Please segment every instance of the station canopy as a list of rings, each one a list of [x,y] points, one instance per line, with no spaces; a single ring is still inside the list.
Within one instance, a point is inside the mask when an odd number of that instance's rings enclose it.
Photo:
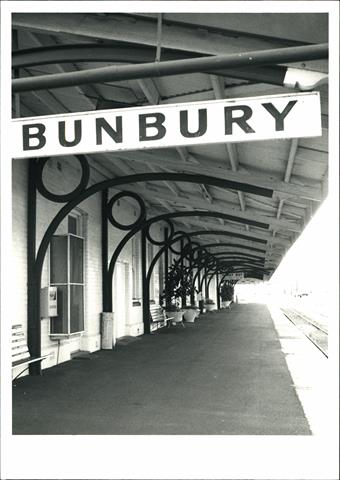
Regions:
[[[141,149],[86,153],[94,178],[102,179],[144,173],[167,172],[209,176],[236,182],[233,188],[171,180],[124,185],[120,189],[136,192],[144,199],[150,216],[174,212],[208,212],[225,214],[230,217],[192,215],[174,218],[175,227],[186,232],[203,231],[195,239],[215,255],[234,263],[232,270],[243,272],[251,277],[270,278],[286,252],[301,233],[327,194],[328,170],[328,86],[325,80],[328,69],[327,59],[312,59],[260,65],[179,73],[86,83],[70,86],[34,89],[18,92],[13,103],[14,117],[28,117],[116,109],[156,105],[160,108],[166,105],[259,97],[268,98],[274,95],[300,94],[301,89],[320,93],[322,135],[310,137],[269,138],[264,140],[209,143],[192,143]],[[173,61],[212,56],[318,45],[328,43],[327,14],[301,13],[232,14],[226,13],[146,13],[45,13],[39,14],[15,13],[13,17],[14,48],[13,61],[14,77],[29,78],[46,75],[54,76],[104,67]],[[307,85],[285,80],[287,72],[294,76],[295,68],[313,80]],[[191,118],[189,113],[188,130],[197,131],[198,115]],[[257,187],[272,191],[270,195],[258,194]],[[308,125],[312,118],[302,118],[300,123]]]

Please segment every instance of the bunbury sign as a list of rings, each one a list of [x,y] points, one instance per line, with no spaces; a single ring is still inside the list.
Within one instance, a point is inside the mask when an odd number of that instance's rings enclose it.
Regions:
[[[86,112],[14,119],[12,123],[12,158],[19,158],[132,150],[147,148],[161,148],[201,144],[249,141],[271,139],[309,137],[321,135],[321,118],[320,99],[318,91],[306,93],[287,94],[246,98],[151,106]]]

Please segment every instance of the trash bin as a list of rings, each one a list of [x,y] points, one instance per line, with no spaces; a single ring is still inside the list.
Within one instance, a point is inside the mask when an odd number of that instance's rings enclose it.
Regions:
[[[109,350],[113,349],[115,345],[114,324],[113,312],[102,312],[101,315],[101,349],[109,349]]]

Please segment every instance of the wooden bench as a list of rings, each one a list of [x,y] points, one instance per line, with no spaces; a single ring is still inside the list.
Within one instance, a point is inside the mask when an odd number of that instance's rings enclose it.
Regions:
[[[20,366],[24,366],[34,362],[41,361],[48,357],[48,355],[43,356],[39,357],[31,357],[28,348],[22,324],[12,325],[12,369]],[[14,380],[26,370],[28,368],[24,368],[14,379]]]
[[[153,331],[159,328],[164,327],[171,321],[173,317],[170,318],[166,316],[164,309],[159,305],[153,304],[155,305],[150,305],[150,330]]]
[[[167,321],[165,313],[162,307],[159,305],[153,304],[155,305],[150,305],[150,330],[153,331],[158,329],[159,328],[166,326]]]

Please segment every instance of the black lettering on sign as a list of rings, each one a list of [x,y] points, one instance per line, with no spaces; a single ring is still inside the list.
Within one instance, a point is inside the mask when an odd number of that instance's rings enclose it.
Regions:
[[[285,118],[292,109],[293,107],[297,102],[297,100],[291,100],[286,106],[284,110],[280,113],[272,103],[264,103],[262,104],[265,109],[274,117],[275,121],[275,130],[278,131],[283,131],[284,129],[284,120]]]
[[[100,117],[96,119],[96,144],[101,146],[102,142],[102,129],[117,143],[121,143],[123,135],[122,126],[122,116],[117,116],[116,119],[116,131],[112,127],[104,118]]]
[[[66,134],[65,130],[66,122],[64,121],[58,122],[58,126],[59,142],[61,146],[68,147],[72,147],[79,144],[80,141],[82,136],[82,129],[81,120],[75,120],[74,123],[74,139],[70,141],[66,140]]]
[[[225,107],[225,134],[230,136],[233,132],[233,123],[235,123],[246,133],[256,133],[252,128],[247,122],[252,116],[252,110],[249,106],[243,105],[239,106],[235,106]],[[240,111],[244,114],[241,116],[234,117],[232,112],[236,112]]]
[[[31,124],[23,125],[22,129],[23,137],[23,150],[36,150],[40,149],[44,147],[46,143],[46,139],[44,135],[43,135],[46,129],[45,125],[40,123]],[[36,139],[37,141],[32,145],[31,139]],[[36,131],[31,132],[31,129],[33,129]]]
[[[194,132],[189,132],[188,121],[188,111],[186,110],[180,111],[180,131],[183,136],[187,138],[199,137],[205,134],[207,130],[207,109],[198,109],[198,129]]]
[[[155,140],[162,139],[166,133],[166,129],[163,124],[165,120],[164,114],[160,113],[153,113],[149,114],[139,114],[139,141]],[[158,131],[153,135],[147,135],[147,129],[151,127],[154,128]],[[147,121],[151,119],[152,121]]]

